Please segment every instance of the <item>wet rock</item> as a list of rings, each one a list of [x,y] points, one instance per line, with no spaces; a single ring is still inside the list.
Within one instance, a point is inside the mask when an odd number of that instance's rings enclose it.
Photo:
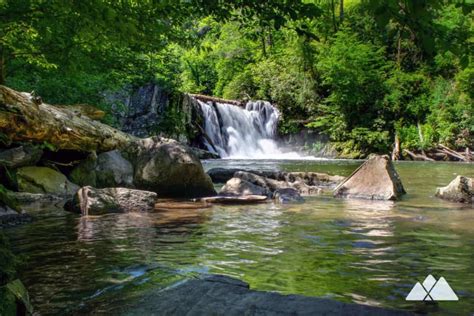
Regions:
[[[80,189],[74,196],[72,201],[66,203],[65,208],[70,211],[80,213],[84,215],[99,215],[109,213],[138,212],[145,212],[154,210],[154,205],[158,197],[156,193],[152,192],[125,188],[110,188],[98,189],[87,186]]]
[[[32,217],[26,213],[20,211],[16,211],[11,208],[8,206],[4,205],[0,205],[0,228],[10,227],[19,225],[30,222],[32,221]]]
[[[238,178],[232,178],[226,182],[226,183],[222,188],[219,193],[219,195],[232,196],[258,195],[268,195],[269,193],[265,188],[256,185],[252,183],[242,179]]]
[[[24,145],[15,148],[7,149],[0,151],[0,164],[9,168],[17,168],[25,166],[34,165],[39,161],[43,153],[42,149],[36,146],[30,145]]]
[[[157,193],[162,197],[196,197],[211,196],[216,194],[211,179],[204,171],[201,163],[199,159],[192,151],[189,147],[171,139],[156,137],[142,139],[133,143],[125,150],[126,156],[134,166],[134,184],[136,188],[152,191]]]
[[[268,192],[272,193],[279,189],[290,188],[297,190],[300,194],[305,195],[310,195],[319,194],[322,189],[316,186],[308,185],[300,179],[294,179],[295,181],[291,182],[283,180],[278,180],[248,172],[239,171],[234,174],[235,177],[246,181],[263,188]]]
[[[209,203],[228,204],[249,204],[265,202],[268,200],[268,197],[264,195],[256,195],[234,196],[225,196],[220,195],[216,196],[201,198],[200,201]]]
[[[295,188],[284,188],[282,189],[278,189],[273,192],[273,199],[282,204],[295,203],[300,203],[304,202],[304,199]]]
[[[461,176],[457,176],[454,180],[450,182],[447,186],[443,187],[437,188],[436,196],[443,199],[455,202],[464,203],[474,203],[474,189],[473,185],[474,179],[469,177]]]
[[[242,171],[243,172],[247,172],[270,179],[292,183],[300,182],[310,186],[315,186],[327,188],[335,187],[335,186],[346,178],[344,177],[336,175],[331,175],[323,173],[309,172],[286,172],[262,170],[248,170],[233,168],[213,168],[207,171],[208,174],[215,183],[224,183],[232,178],[236,172]]]
[[[97,156],[95,152],[92,152],[87,158],[82,161],[73,169],[69,175],[70,180],[80,186],[90,186],[97,187],[97,177],[96,172],[97,160]]]
[[[66,196],[74,194],[79,188],[77,185],[71,182],[61,173],[50,168],[44,167],[21,167],[17,172],[18,188],[20,192],[39,193],[48,193]]]
[[[401,315],[410,315],[412,313],[371,306],[339,302],[334,300],[314,297],[308,297],[300,295],[284,295],[273,292],[257,291],[249,289],[249,285],[242,281],[229,277],[220,275],[209,275],[198,278],[190,279],[177,285],[164,290],[154,290],[143,297],[138,303],[125,307],[118,307],[112,314],[121,315],[127,314],[146,315],[234,315],[372,315],[376,316]]]
[[[357,198],[375,200],[396,200],[406,193],[401,182],[400,178],[388,156],[373,155],[357,169],[343,182],[334,190],[334,197]]]

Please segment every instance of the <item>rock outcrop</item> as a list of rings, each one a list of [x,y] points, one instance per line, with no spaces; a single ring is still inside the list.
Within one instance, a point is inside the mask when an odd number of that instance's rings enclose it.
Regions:
[[[158,197],[156,193],[152,192],[125,188],[110,188],[98,189],[86,186],[80,189],[74,196],[73,200],[65,204],[66,211],[67,210],[85,215],[99,215],[108,213],[141,212],[151,211],[154,209],[154,205]]]
[[[282,189],[278,189],[273,192],[273,199],[278,202],[282,204],[295,203],[300,203],[304,202],[304,199],[295,188],[282,188]]]
[[[436,196],[443,199],[455,202],[464,203],[474,203],[474,189],[473,185],[474,179],[472,178],[462,176],[458,175],[453,181],[451,181],[448,185],[444,187],[437,188]]]
[[[263,177],[279,181],[284,181],[290,183],[300,182],[310,186],[315,186],[327,188],[335,187],[339,183],[345,179],[345,177],[314,172],[287,172],[277,171],[255,170],[248,170],[232,168],[213,168],[207,171],[208,174],[215,183],[224,183],[234,177],[235,173],[240,171],[254,174]]]
[[[222,275],[209,275],[198,278],[190,279],[175,286],[171,286],[165,290],[161,289],[152,291],[140,299],[138,303],[126,306],[118,306],[111,312],[115,315],[126,315],[130,314],[143,315],[255,315],[370,315],[378,316],[401,315],[410,315],[412,313],[371,306],[339,302],[335,300],[297,295],[284,295],[273,292],[257,291],[249,289],[249,285],[243,281]]]
[[[43,150],[37,146],[29,145],[24,145],[17,147],[8,149],[0,150],[0,165],[2,165],[12,169],[27,166],[35,165],[40,159],[43,153]]]
[[[231,196],[257,195],[268,195],[270,192],[264,188],[242,179],[238,178],[232,178],[223,186],[218,195]]]
[[[132,163],[134,167],[134,184],[136,188],[156,192],[162,197],[196,197],[211,196],[216,194],[211,179],[204,171],[201,163],[199,159],[192,151],[189,147],[171,139],[155,137],[135,141],[127,147],[124,154]]]
[[[75,194],[79,188],[77,185],[69,181],[66,176],[59,172],[47,167],[22,167],[17,170],[18,189],[20,192],[39,193],[48,193],[66,196]]]
[[[334,191],[334,197],[356,198],[375,200],[396,200],[406,193],[401,182],[400,178],[388,156],[373,155],[350,175],[345,181],[338,185]]]

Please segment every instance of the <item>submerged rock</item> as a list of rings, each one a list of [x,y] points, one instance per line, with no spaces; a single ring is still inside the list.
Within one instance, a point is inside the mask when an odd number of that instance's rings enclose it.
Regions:
[[[266,202],[268,199],[268,197],[264,195],[255,195],[233,196],[228,196],[218,195],[211,197],[207,197],[200,199],[200,201],[209,203],[228,204],[242,204],[257,203]]]
[[[134,166],[134,184],[136,188],[152,191],[158,193],[162,197],[196,197],[211,196],[216,194],[211,179],[204,171],[201,163],[199,159],[189,147],[171,139],[156,137],[142,139],[133,143],[125,150],[127,158],[131,161]]]
[[[151,211],[154,209],[154,205],[158,197],[156,193],[152,192],[125,188],[110,188],[98,189],[87,186],[80,189],[74,196],[73,200],[67,203],[65,207],[67,210],[83,214],[84,215],[99,215],[109,213],[116,213],[140,211]]]
[[[402,195],[406,193],[401,182],[400,178],[393,165],[390,159],[387,155],[373,155],[357,169],[343,182],[334,190],[334,197],[356,198],[376,200],[394,200],[399,199]]]
[[[474,203],[474,189],[473,185],[474,179],[469,177],[461,176],[457,176],[454,180],[450,182],[447,186],[438,188],[436,194],[437,197],[451,201],[463,203]]]
[[[18,189],[20,192],[39,193],[49,193],[58,195],[69,196],[74,194],[79,188],[77,185],[69,181],[62,173],[47,167],[21,167],[17,172]]]
[[[304,202],[304,199],[295,188],[284,188],[282,189],[278,189],[273,192],[273,199],[282,204],[295,203],[300,203]]]
[[[218,195],[231,196],[235,196],[258,195],[267,195],[270,193],[266,189],[260,186],[254,184],[248,181],[238,178],[232,178],[223,186]]]
[[[135,314],[140,315],[246,315],[372,315],[376,316],[385,315],[411,315],[411,313],[366,305],[339,302],[335,300],[297,295],[284,295],[273,292],[258,291],[249,289],[249,284],[227,276],[217,275],[209,275],[198,278],[194,278],[165,289],[154,290],[143,297],[136,304],[125,306],[117,306],[117,310],[111,312],[115,315]]]
[[[43,150],[37,146],[29,145],[23,145],[15,148],[0,150],[0,164],[9,168],[17,168],[25,166],[34,165],[39,161],[43,154]]]

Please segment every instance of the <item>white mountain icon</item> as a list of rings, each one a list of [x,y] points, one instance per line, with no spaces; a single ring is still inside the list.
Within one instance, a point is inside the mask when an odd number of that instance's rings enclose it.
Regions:
[[[439,277],[441,278],[437,281],[432,275],[428,275],[422,284],[418,281],[407,296],[406,299],[408,301],[458,301],[459,299],[444,277]]]

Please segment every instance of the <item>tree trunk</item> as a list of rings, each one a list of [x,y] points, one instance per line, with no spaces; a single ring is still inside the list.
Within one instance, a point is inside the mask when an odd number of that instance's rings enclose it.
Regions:
[[[399,160],[400,156],[400,143],[399,138],[397,133],[395,134],[394,143],[394,147],[392,153],[392,161]]]
[[[344,0],[340,0],[340,9],[339,7],[340,11],[339,18],[341,23],[343,22],[344,16]]]
[[[0,44],[0,85],[6,84],[5,83],[6,77],[6,73],[5,54],[5,49]]]
[[[21,93],[0,85],[0,134],[10,142],[25,142],[48,143],[59,149],[72,150],[84,152],[92,151],[103,152],[123,147],[136,138],[106,125],[83,116],[78,116],[66,108],[60,108],[43,103],[40,98],[26,93]]]

